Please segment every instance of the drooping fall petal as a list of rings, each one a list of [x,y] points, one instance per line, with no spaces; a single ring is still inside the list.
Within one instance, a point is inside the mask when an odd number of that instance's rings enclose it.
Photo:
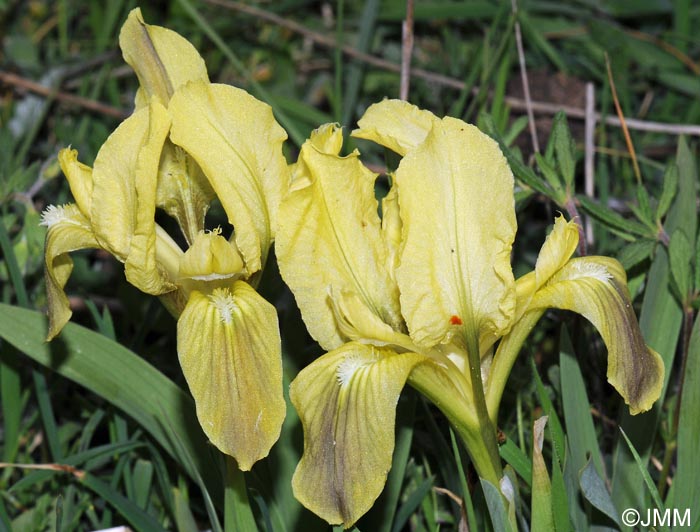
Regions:
[[[318,129],[303,146],[298,161],[294,167],[291,188],[280,209],[280,225],[276,248],[281,274],[293,291],[310,334],[326,349],[334,349],[349,338],[338,327],[329,301],[330,291],[337,295],[346,294],[356,304],[364,305],[378,323],[371,327],[377,328],[386,323],[388,329],[400,330],[402,320],[398,304],[398,288],[390,276],[389,254],[378,214],[374,190],[375,175],[360,162],[357,151],[343,158],[338,155],[342,141],[342,131],[330,124]]]
[[[240,468],[247,472],[255,462],[266,456],[279,436],[286,409],[282,391],[282,374],[281,347],[276,311],[273,306],[267,302],[244,281],[236,281],[228,288],[217,288],[209,294],[193,291],[185,309],[178,320],[177,333],[179,359],[191,392],[195,400],[198,419],[205,433],[215,446],[236,459]]]
[[[396,173],[404,242],[397,278],[401,292],[401,308],[412,338],[421,345],[434,345],[448,340],[448,334],[466,335],[481,340],[481,351],[489,348],[487,339],[500,336],[510,327],[515,305],[514,282],[510,262],[510,252],[516,229],[513,193],[513,176],[497,144],[475,127],[449,117],[436,123],[422,144],[404,157]]]
[[[290,397],[301,418],[304,432],[304,453],[293,478],[292,484],[295,496],[305,506],[330,523],[350,526],[369,509],[381,492],[391,465],[394,441],[395,410],[399,395],[412,368],[427,358],[414,353],[397,354],[390,350],[357,343],[348,343],[318,359],[301,371],[290,387]]]
[[[530,304],[530,309],[554,307],[572,311],[581,314],[597,328],[608,349],[608,380],[617,390],[629,406],[631,415],[649,410],[660,395],[663,383],[664,369],[663,361],[657,353],[646,346],[631,304],[624,271],[621,265],[614,259],[593,256],[571,260],[554,275],[534,296]]]
[[[131,11],[120,32],[119,41],[125,61],[134,69],[140,82],[142,94],[137,95],[137,108],[147,104],[152,96],[156,96],[166,107],[171,96],[179,87],[193,80],[208,81],[207,71],[203,60],[192,44],[174,31],[162,27],[146,24],[139,8]]]
[[[360,127],[352,132],[353,137],[371,140],[390,149],[398,154],[403,155],[423,142],[435,122],[440,120],[428,110],[422,110],[406,101],[393,99],[394,100],[386,100],[370,106],[358,123]]]
[[[169,110],[173,119],[171,138],[174,143],[184,148],[198,163],[220,200],[234,229],[235,241],[243,257],[249,275],[261,269],[275,235],[277,223],[277,212],[282,193],[289,185],[289,172],[282,150],[282,144],[288,136],[275,120],[270,107],[244,91],[230,86],[192,82],[178,90],[171,100]]]
[[[47,291],[49,326],[47,342],[55,337],[69,320],[72,314],[68,299],[64,292],[64,288],[69,278],[73,268],[73,262],[68,254],[79,249],[94,248],[100,247],[87,219],[75,204],[71,204],[60,207],[51,206],[45,211],[42,217],[42,224],[48,227],[45,246],[45,275]]]

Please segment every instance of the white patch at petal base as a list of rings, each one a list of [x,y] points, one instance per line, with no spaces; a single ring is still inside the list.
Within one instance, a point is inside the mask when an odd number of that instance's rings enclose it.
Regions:
[[[357,354],[350,354],[337,366],[336,371],[338,382],[341,386],[341,387],[347,385],[358,370],[375,362],[378,358],[372,349],[372,355],[370,359],[361,356]]]
[[[212,294],[209,297],[212,303],[214,304],[218,311],[222,322],[227,324],[231,323],[233,314],[237,309],[237,306],[230,291],[227,289],[219,289],[214,290]]]
[[[558,281],[569,280],[574,280],[586,278],[593,278],[601,282],[608,283],[613,277],[604,265],[598,263],[582,261],[574,263],[572,268],[568,271],[566,275],[561,277]]]
[[[73,223],[79,225],[76,221],[72,219],[72,213],[69,205],[58,206],[54,205],[50,205],[42,212],[40,225],[49,228],[61,222]]]

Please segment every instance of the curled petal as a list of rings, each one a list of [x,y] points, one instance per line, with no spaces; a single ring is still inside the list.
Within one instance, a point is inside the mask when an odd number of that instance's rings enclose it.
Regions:
[[[356,293],[343,290],[335,290],[331,289],[329,293],[329,302],[340,334],[349,340],[376,345],[405,346],[409,345],[413,348],[412,342],[408,336],[396,331],[377,316]]]
[[[286,409],[282,389],[281,343],[275,309],[244,281],[236,281],[228,288],[215,289],[211,294],[193,291],[177,325],[178,353],[182,369],[196,403],[197,416],[205,433],[215,446],[236,459],[240,468],[247,472],[255,462],[266,456],[279,436]]]
[[[147,104],[152,96],[156,96],[163,105],[167,105],[173,93],[181,86],[192,80],[209,81],[204,61],[193,46],[185,39],[175,32],[166,28],[145,24],[140,9],[136,8],[131,11],[120,32],[119,41],[125,61],[136,71],[143,93],[137,96],[137,107]]]
[[[428,110],[423,110],[403,100],[392,99],[383,101],[370,106],[358,123],[360,127],[352,132],[353,137],[371,140],[401,155],[405,155],[409,150],[413,149],[422,143],[435,122],[440,120]]]
[[[43,213],[42,224],[48,227],[45,246],[45,275],[47,291],[49,326],[47,341],[53,339],[62,329],[69,320],[72,314],[67,296],[64,292],[64,288],[69,278],[73,268],[73,262],[68,254],[79,249],[94,248],[100,247],[87,219],[74,203],[60,207],[51,206]]]
[[[566,222],[563,216],[559,215],[555,220],[554,228],[547,237],[538,255],[535,269],[536,277],[536,288],[540,288],[560,269],[567,263],[575,251],[578,244],[579,238],[578,227],[575,221]]]
[[[304,453],[294,475],[292,483],[295,497],[308,508],[332,524],[342,523],[347,528],[369,509],[382,491],[392,460],[396,406],[400,393],[412,368],[424,360],[424,356],[413,353],[397,354],[390,350],[357,343],[349,343],[317,359],[300,373],[290,386],[290,398],[300,415],[304,432]]]
[[[91,224],[103,247],[124,263],[129,255],[132,238],[137,230],[143,239],[139,253],[145,254],[149,245],[147,241],[155,230],[154,214],[155,210],[155,190],[157,179],[157,169],[163,142],[169,125],[169,118],[164,108],[154,100],[151,106],[140,109],[124,121],[109,137],[98,152],[93,169],[93,194],[90,217]],[[135,266],[146,258],[132,261]]]
[[[249,276],[261,269],[276,233],[277,213],[282,193],[289,185],[289,171],[281,148],[287,135],[275,120],[270,107],[242,90],[226,85],[193,82],[178,90],[171,100],[169,109],[173,118],[171,139],[191,155],[200,166],[220,200],[234,229],[235,242],[243,257]],[[197,116],[196,124],[191,120]]]
[[[355,303],[366,306],[366,314],[372,314],[378,322],[398,331],[402,325],[398,301],[398,289],[390,274],[389,253],[377,211],[377,203],[374,193],[375,174],[362,165],[356,152],[346,157],[338,156],[342,134],[341,129],[329,124],[317,130],[303,146],[297,163],[294,168],[292,188],[280,207],[280,226],[276,250],[282,276],[293,291],[305,322],[312,336],[326,349],[338,348],[348,337],[340,331],[329,306],[328,295],[339,295],[344,292],[356,295]]]
[[[530,304],[530,310],[554,307],[572,311],[583,315],[598,329],[608,349],[608,380],[617,390],[629,406],[632,415],[649,410],[660,395],[663,384],[664,368],[663,361],[657,353],[645,345],[628,293],[624,270],[616,260],[604,257],[586,257],[571,260],[553,276],[545,286],[536,293]]]
[[[402,224],[400,214],[398,192],[396,185],[393,185],[387,194],[382,200],[382,230],[383,238],[386,244],[388,253],[387,267],[391,278],[395,278],[395,271],[398,266],[399,262],[401,242]],[[392,175],[392,182],[394,180]]]
[[[68,181],[72,194],[79,209],[86,217],[90,217],[93,186],[92,172],[92,168],[78,161],[78,151],[70,148],[61,149],[58,155],[58,159],[60,166]]]
[[[146,293],[158,295],[175,290],[175,280],[168,275],[168,268],[157,260],[156,245],[156,228],[155,217],[157,180],[160,155],[171,124],[165,108],[154,100],[149,107],[147,131],[144,136],[144,143],[139,149],[134,172],[134,184],[136,196],[136,208],[134,214],[133,234],[130,239],[128,254],[125,264],[125,274],[129,282]],[[110,187],[103,187],[105,191]]]
[[[490,342],[508,331],[515,309],[515,295],[513,275],[510,265],[510,253],[516,230],[513,190],[513,176],[497,144],[474,126],[452,118],[446,118],[435,124],[423,143],[404,157],[396,173],[401,217],[403,224],[403,245],[397,277],[401,293],[401,307],[412,338],[421,345],[432,346],[448,341],[452,336],[468,338],[470,344],[479,339],[482,352],[488,348]]]

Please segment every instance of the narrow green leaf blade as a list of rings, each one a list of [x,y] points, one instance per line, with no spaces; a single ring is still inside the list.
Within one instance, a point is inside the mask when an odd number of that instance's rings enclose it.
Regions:
[[[689,295],[691,287],[691,278],[692,276],[691,263],[693,256],[693,251],[689,240],[682,230],[678,229],[671,235],[668,249],[671,275],[677,289],[681,303],[685,303]]]
[[[605,471],[590,410],[590,405],[581,371],[575,355],[573,346],[567,329],[563,327],[560,338],[560,372],[562,401],[568,441],[570,451],[568,457],[576,471],[581,471],[588,461],[589,456],[599,476],[604,477]]]
[[[636,221],[628,220],[611,210],[598,204],[592,200],[581,195],[577,197],[584,210],[594,218],[605,225],[615,230],[621,231],[628,234],[650,237],[650,229]]]
[[[619,518],[619,514],[605,485],[604,481],[601,479],[591,461],[588,462],[581,473],[580,480],[580,485],[582,494],[593,506],[611,519],[619,526],[621,526]]]
[[[480,479],[481,484],[484,494],[494,531],[513,532],[503,498],[498,488],[484,479]]]
[[[643,479],[645,484],[651,495],[655,505],[659,510],[663,510],[664,507],[659,495],[658,491],[650,475],[636,450],[622,428],[619,429],[632,454],[639,469],[639,472]]]
[[[160,525],[156,519],[137,506],[136,504],[122,495],[109,485],[90,473],[86,473],[81,480],[82,483],[109,503],[138,531],[149,532],[165,532],[165,529]]]
[[[199,426],[191,397],[146,361],[119,344],[76,324],[68,323],[59,337],[52,343],[45,343],[46,319],[41,313],[0,303],[0,336],[32,359],[98,394],[128,414],[157,440],[169,454],[195,479],[198,471],[217,500],[221,500],[223,488],[210,448]],[[181,452],[189,454],[189,460],[183,459]],[[178,439],[183,451],[178,450]]]
[[[648,345],[660,354],[667,369],[662,397],[664,397],[678,340],[683,314],[671,288],[668,255],[665,248],[659,247],[648,276],[640,317],[640,327]],[[693,156],[684,138],[680,136],[676,160],[679,173],[678,191],[665,222],[665,229],[668,235],[680,228],[687,235],[695,236],[697,223],[696,200],[697,173]],[[645,507],[644,492],[638,488],[643,482],[636,463],[626,443],[619,438],[612,458],[615,465],[612,477],[612,488],[613,498],[618,508],[641,508]],[[624,411],[620,424],[645,464],[649,458],[661,410],[661,402],[657,402],[650,412],[633,417]]]
[[[670,164],[666,169],[664,175],[662,192],[658,203],[656,215],[657,224],[665,216],[678,190],[678,180],[679,180],[677,164]]]
[[[554,118],[552,128],[552,133],[554,145],[554,149],[560,172],[566,188],[571,193],[573,193],[573,185],[575,174],[575,164],[574,143],[568,125],[565,113],[559,111]]]
[[[686,363],[683,390],[681,401],[677,440],[678,449],[676,473],[673,480],[674,490],[674,500],[667,506],[681,509],[692,508],[694,512],[700,505],[700,462],[697,458],[697,444],[700,440],[700,417],[697,412],[700,404],[700,316],[698,316],[693,327]]]
[[[549,476],[542,452],[545,426],[548,418],[544,416],[534,421],[533,432],[533,444],[532,459],[533,469],[531,509],[532,507],[531,528],[532,532],[546,532],[554,530],[554,518],[552,512],[552,499],[551,484]]]
[[[505,443],[499,446],[499,453],[502,459],[506,461],[507,464],[511,465],[518,475],[522,479],[530,486],[532,477],[532,466],[530,461],[523,451],[514,443],[512,439],[508,438]]]

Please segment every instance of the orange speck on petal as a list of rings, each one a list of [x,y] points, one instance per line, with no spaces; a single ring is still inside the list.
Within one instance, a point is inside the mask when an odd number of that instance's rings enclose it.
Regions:
[[[463,323],[460,317],[456,315],[452,315],[450,319],[450,324],[455,325],[460,325]]]

